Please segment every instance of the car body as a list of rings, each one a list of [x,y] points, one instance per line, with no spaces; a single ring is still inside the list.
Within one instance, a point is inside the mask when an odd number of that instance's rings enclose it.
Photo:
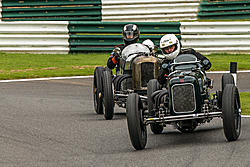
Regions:
[[[240,98],[237,87],[235,86],[233,78],[231,74],[224,74],[222,78],[222,84],[223,90],[217,92],[211,97],[209,90],[212,86],[212,82],[207,77],[202,65],[193,54],[183,54],[176,57],[169,67],[170,71],[167,81],[164,85],[160,86],[157,80],[154,79],[149,81],[147,88],[148,94],[148,112],[142,106],[141,96],[135,93],[129,95],[127,103],[127,110],[126,108],[128,126],[131,142],[135,149],[144,149],[147,141],[147,130],[146,126],[150,124],[151,130],[154,134],[162,133],[164,127],[171,124],[183,133],[191,132],[194,131],[197,126],[211,121],[215,117],[223,118],[223,124],[225,135],[228,141],[232,141],[237,140],[240,134],[241,120]]]

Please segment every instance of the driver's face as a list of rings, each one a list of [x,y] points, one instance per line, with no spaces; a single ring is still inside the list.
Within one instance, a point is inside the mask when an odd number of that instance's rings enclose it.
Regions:
[[[164,48],[165,53],[169,54],[173,52],[175,49],[175,45],[171,45],[171,46]]]
[[[132,31],[126,31],[125,34],[126,34],[126,38],[129,39],[133,39],[134,37],[134,35]]]
[[[126,35],[127,39],[132,39],[133,37],[133,35]]]

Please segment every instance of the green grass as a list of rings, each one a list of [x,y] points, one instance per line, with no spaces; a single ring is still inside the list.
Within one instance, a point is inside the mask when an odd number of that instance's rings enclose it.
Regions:
[[[211,54],[206,56],[212,63],[212,69],[211,67],[210,71],[229,71],[230,67],[230,62],[238,62],[237,65],[237,69],[240,70],[250,70],[250,54]]]
[[[77,54],[61,55],[51,54],[14,54],[0,53],[0,80],[7,79],[32,78],[45,77],[64,76],[87,75],[92,75],[94,70],[96,66],[105,66],[107,60],[109,56],[109,53],[105,53]]]
[[[243,116],[244,115],[250,115],[250,92],[240,92],[241,106]]]
[[[0,53],[0,80],[7,79],[31,78],[46,77],[64,76],[89,75],[93,75],[93,72],[96,66],[105,66],[110,53],[100,53],[78,54],[72,54],[66,55],[58,54],[20,54]],[[250,70],[250,55],[242,54],[211,54],[206,56],[208,57],[212,63],[212,67],[210,71],[214,71],[229,70],[229,65],[232,60],[238,62],[238,70]]]

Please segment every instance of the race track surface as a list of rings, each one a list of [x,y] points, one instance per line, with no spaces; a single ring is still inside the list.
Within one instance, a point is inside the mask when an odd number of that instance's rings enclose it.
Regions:
[[[148,142],[145,150],[139,151],[135,151],[130,142],[127,126],[125,111],[124,109],[116,108],[113,120],[108,121],[104,119],[103,115],[97,115],[94,111],[93,107],[92,88],[92,79],[75,79],[71,80],[56,80],[6,83],[0,83],[0,164],[1,167],[78,167],[98,166],[103,167],[141,166],[145,167],[160,166],[182,166],[189,167],[193,166],[202,167],[207,166],[211,167],[224,166],[250,166],[250,118],[242,118],[242,132],[240,138],[235,142],[226,142],[221,119],[214,119],[209,123],[198,127],[195,132],[188,134],[183,134],[169,126],[165,128],[163,134],[155,135],[148,129]],[[238,84],[240,91],[250,91],[249,80],[249,74],[244,74],[239,76],[240,79]],[[211,78],[220,78],[220,76],[213,74]],[[220,83],[215,85],[215,88],[220,87]]]

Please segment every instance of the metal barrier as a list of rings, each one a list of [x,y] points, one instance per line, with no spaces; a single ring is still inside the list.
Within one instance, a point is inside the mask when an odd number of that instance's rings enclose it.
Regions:
[[[69,26],[70,40],[69,40],[71,52],[94,51],[111,51],[115,45],[123,43],[121,34],[123,25],[127,24],[132,22],[84,22],[70,21]],[[169,33],[180,34],[180,22],[163,22],[159,23],[153,22],[137,22],[138,27],[139,27],[141,35],[140,36],[140,42],[146,39],[151,39],[158,45],[161,35]]]
[[[196,20],[197,18],[198,7],[201,0],[145,0],[141,1],[129,0],[102,0],[102,20],[105,21],[143,21],[168,21],[191,20]]]
[[[121,34],[121,30],[124,24],[128,22],[83,22],[73,21],[69,22],[63,21],[59,22],[53,21],[19,21],[17,22],[0,22],[0,51],[5,52],[25,52],[48,53],[62,53],[66,54],[69,52],[84,52],[111,51],[115,45],[123,43]],[[250,21],[243,22],[159,22],[135,22],[138,26],[141,32],[139,43],[146,39],[152,39],[157,46],[161,37],[165,34],[172,33],[178,35],[184,48],[192,47],[194,49],[203,53],[215,53],[219,52],[236,53],[250,53]]]
[[[23,21],[27,20],[32,21],[30,20],[37,21],[48,20],[59,21],[70,20],[93,21],[101,21],[101,0],[75,0],[71,1],[71,0],[64,1],[46,0],[47,1],[41,0],[26,0],[22,1],[16,0],[2,0],[2,20],[7,21]]]
[[[216,53],[220,52],[235,53],[250,53],[250,31],[249,26],[250,28],[250,22],[181,22],[181,28],[180,26],[181,36],[182,40],[181,40],[183,47],[191,47],[198,51],[205,53]]]
[[[226,19],[230,20],[235,19],[249,19],[250,17],[250,1],[236,1],[218,2],[214,2],[202,1],[200,4],[198,15],[198,18],[201,19],[207,19],[211,20],[222,19]]]
[[[22,0],[24,1],[16,0],[2,0],[2,20],[7,21],[50,21],[48,20],[57,21],[117,21],[121,22],[134,21],[138,22],[151,21],[157,22],[162,21],[196,20],[197,18],[198,7],[201,0],[141,0],[139,1],[131,0],[65,0],[61,1],[57,0]]]
[[[55,22],[41,21],[31,22],[25,21],[27,22],[0,22],[0,52],[14,52],[37,53],[48,53],[67,54],[69,51],[69,45],[68,41],[69,39],[68,30],[67,25],[68,27],[68,22]]]

